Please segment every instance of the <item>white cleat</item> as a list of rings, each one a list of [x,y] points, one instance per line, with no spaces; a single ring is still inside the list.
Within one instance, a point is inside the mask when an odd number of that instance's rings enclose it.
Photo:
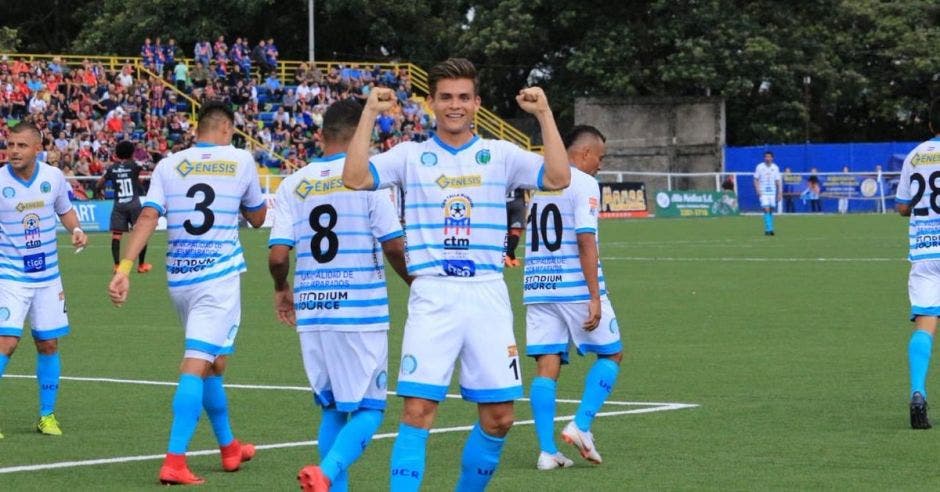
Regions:
[[[543,451],[540,454],[537,463],[537,470],[550,470],[560,468],[567,468],[573,466],[574,462],[559,451],[554,454],[550,454]]]
[[[595,464],[602,464],[602,459],[595,447],[592,433],[580,430],[572,420],[565,427],[561,433],[563,439],[568,443],[575,446],[584,459]]]

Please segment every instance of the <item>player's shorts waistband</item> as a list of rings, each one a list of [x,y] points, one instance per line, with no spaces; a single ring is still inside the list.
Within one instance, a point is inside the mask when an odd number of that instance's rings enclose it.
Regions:
[[[451,283],[457,282],[464,283],[479,283],[497,281],[503,282],[503,278],[501,274],[491,273],[480,275],[469,277],[463,277],[440,275],[420,275],[416,276],[415,281],[421,280],[424,281]]]

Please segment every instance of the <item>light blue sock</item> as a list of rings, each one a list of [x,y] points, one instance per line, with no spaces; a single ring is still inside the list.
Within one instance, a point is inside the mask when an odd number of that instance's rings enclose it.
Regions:
[[[461,464],[461,473],[455,490],[459,492],[484,491],[495,472],[498,465],[505,438],[491,436],[482,431],[478,421],[472,429],[464,447]]]
[[[40,410],[40,416],[45,416],[54,413],[54,410],[58,392],[61,372],[61,367],[60,354],[57,352],[52,354],[37,354],[36,376],[37,376]]]
[[[4,354],[0,354],[0,377],[1,379],[4,373],[5,373],[5,369],[10,359],[10,356]]]
[[[185,454],[189,443],[196,429],[202,409],[204,383],[202,377],[186,373],[180,375],[172,406],[174,418],[171,427],[168,448],[168,453],[177,454]]]
[[[916,392],[920,392],[926,399],[926,391],[925,386],[932,350],[933,336],[927,332],[922,330],[915,330],[912,334],[909,343],[908,349],[911,389],[911,395]]]
[[[346,473],[349,468],[362,454],[381,424],[384,412],[379,410],[361,409],[353,413],[337,436],[326,457],[321,460],[320,466],[325,476],[333,483],[336,478]],[[331,485],[331,492],[335,489]]]
[[[580,430],[587,432],[590,428],[595,416],[611,392],[616,381],[620,366],[612,360],[605,358],[599,358],[592,366],[588,373],[582,398],[574,418],[574,422]]]
[[[417,492],[420,488],[425,468],[426,444],[429,434],[428,430],[415,427],[400,422],[399,433],[394,443],[391,456],[391,475],[390,488],[391,492]]]
[[[210,421],[219,445],[224,446],[231,444],[234,439],[229,420],[227,401],[226,394],[223,385],[223,377],[219,375],[204,377],[202,400],[202,405],[206,412]]]
[[[773,231],[773,214],[770,212],[766,212],[765,210],[764,217],[764,224],[765,232],[768,232]]]
[[[556,412],[556,382],[550,378],[544,377],[535,377],[532,382],[530,392],[530,397],[535,429],[541,451],[554,455],[558,450],[554,440],[554,420]]]
[[[338,435],[347,421],[348,413],[339,411],[334,408],[328,408],[323,410],[323,412],[317,438],[321,463],[329,453]],[[331,480],[330,492],[344,492],[348,490],[348,473],[344,471]]]

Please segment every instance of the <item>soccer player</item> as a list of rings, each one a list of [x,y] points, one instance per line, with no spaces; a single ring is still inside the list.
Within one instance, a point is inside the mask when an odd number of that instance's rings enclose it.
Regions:
[[[472,132],[474,115],[480,106],[476,68],[468,60],[451,58],[428,71],[430,94],[428,101],[436,117],[437,131],[427,142],[404,142],[369,159],[371,129],[376,116],[394,104],[394,91],[378,87],[371,92],[349,149],[343,173],[344,185],[358,190],[399,186],[406,191],[405,213],[408,273],[416,277],[410,291],[397,392],[404,400],[404,408],[391,459],[391,489],[395,492],[417,490],[423,479],[427,439],[440,402],[445,398],[456,361],[459,357],[461,397],[478,405],[479,421],[474,425],[463,450],[458,490],[483,490],[496,471],[505,437],[513,422],[513,401],[522,396],[521,375],[509,298],[502,276],[506,224],[505,195],[514,188],[562,189],[568,185],[570,172],[564,148],[545,94],[538,88],[522,89],[516,99],[522,109],[534,115],[541,125],[545,157],[523,150],[507,142],[480,138]]]
[[[10,161],[0,172],[0,378],[19,342],[27,315],[37,351],[36,375],[39,388],[40,416],[37,431],[47,435],[61,435],[62,431],[54,413],[60,378],[60,356],[58,350],[58,339],[70,332],[63,289],[59,271],[59,257],[56,239],[56,214],[67,231],[71,231],[73,246],[83,248],[87,242],[87,237],[80,227],[77,215],[68,197],[69,185],[60,170],[36,159],[36,155],[43,149],[40,129],[28,122],[21,122],[11,128],[7,141]]]
[[[512,268],[520,266],[520,262],[516,257],[515,251],[517,249],[524,226],[526,214],[525,207],[525,192],[521,189],[516,189],[511,191],[506,197],[506,202],[508,229],[506,239],[505,266]]]
[[[347,470],[362,453],[380,424],[386,407],[389,312],[381,250],[404,281],[410,282],[404,259],[404,239],[396,208],[387,191],[363,192],[350,190],[341,183],[346,149],[358,123],[362,110],[361,104],[351,98],[332,104],[325,113],[323,123],[324,156],[285,179],[278,188],[274,221],[269,242],[269,267],[275,282],[275,306],[278,317],[284,323],[297,326],[304,365],[317,402],[323,410],[318,439],[321,459],[320,466],[305,466],[297,476],[303,489],[312,491],[347,490]],[[293,290],[287,280],[290,248],[296,248],[296,265]]]
[[[167,273],[170,295],[185,330],[185,350],[178,384],[172,403],[173,417],[167,454],[159,473],[159,480],[166,484],[198,484],[204,481],[189,470],[185,454],[201,413],[205,409],[220,446],[224,471],[235,471],[255,454],[254,445],[241,443],[233,436],[228,417],[228,406],[222,380],[228,357],[234,350],[234,340],[240,324],[240,274],[247,270],[238,236],[238,215],[240,210],[252,227],[261,227],[267,213],[259,185],[256,165],[250,153],[233,147],[234,116],[228,105],[213,101],[203,105],[199,114],[195,146],[162,159],[154,170],[148,195],[124,256],[108,287],[111,300],[120,307],[128,298],[130,282],[128,275],[133,263],[156,228],[158,215],[166,214],[168,232]]]
[[[896,197],[896,209],[900,215],[909,217],[909,259],[911,263],[908,286],[914,330],[908,345],[908,355],[911,391],[910,396],[910,424],[913,429],[928,429],[932,427],[928,414],[926,380],[940,308],[940,242],[937,238],[937,223],[940,218],[940,208],[934,199],[940,192],[935,177],[940,171],[940,99],[935,99],[931,104],[928,126],[935,137],[916,146],[904,160]]]
[[[778,167],[774,162],[774,156],[772,152],[768,151],[764,153],[763,161],[756,166],[754,174],[754,186],[760,200],[760,205],[764,212],[764,234],[768,236],[774,236],[773,214],[782,198],[782,188],[781,175]]]
[[[106,182],[111,181],[114,191],[114,201],[110,221],[110,229],[112,233],[111,251],[115,270],[118,266],[120,259],[120,242],[123,234],[129,231],[131,226],[136,223],[142,208],[139,198],[142,194],[142,189],[139,177],[142,168],[132,159],[135,147],[131,141],[122,141],[116,145],[115,154],[119,161],[109,167],[105,173],[97,182],[96,189],[99,193],[103,190]],[[147,273],[152,269],[152,265],[145,262],[146,246],[144,246],[138,258],[137,273]]]
[[[537,375],[532,382],[530,393],[536,433],[541,451],[537,461],[537,469],[544,470],[573,466],[573,462],[557,449],[553,436],[556,405],[556,384],[562,364],[568,363],[569,344],[573,344],[578,354],[593,353],[598,356],[588,373],[580,404],[574,418],[562,431],[562,439],[575,446],[586,460],[599,465],[602,460],[594,445],[591,429],[592,421],[616,383],[622,356],[622,346],[616,317],[608,297],[598,252],[599,186],[594,177],[600,168],[606,151],[604,134],[592,126],[575,126],[564,141],[573,167],[570,187],[561,192],[538,192],[532,197],[529,218],[531,229],[527,237],[523,287],[526,307],[526,353],[537,360]]]

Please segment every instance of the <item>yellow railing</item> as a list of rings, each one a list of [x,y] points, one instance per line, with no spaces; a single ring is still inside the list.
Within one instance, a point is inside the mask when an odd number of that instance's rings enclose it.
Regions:
[[[413,63],[363,62],[347,61],[316,61],[313,65],[325,75],[334,67],[357,67],[363,70],[370,70],[376,66],[383,70],[391,70],[407,76],[414,90],[423,97],[429,95],[427,72]],[[108,70],[117,71],[126,64],[133,65],[138,72],[143,68],[141,57],[127,56],[110,56],[58,55],[38,54],[0,53],[12,59],[23,59],[27,61],[42,60],[50,61],[56,57],[70,67],[81,67],[84,62],[99,63]],[[482,131],[493,137],[509,141],[529,150],[540,151],[541,146],[533,146],[530,137],[486,108],[480,108],[476,115],[474,123],[478,131]],[[281,82],[290,84],[295,82],[295,72],[304,64],[310,66],[309,62],[293,60],[279,60],[276,73]],[[194,58],[182,58],[176,61],[185,63],[191,68],[194,64]],[[186,96],[171,85],[167,84],[178,94]],[[258,78],[258,71],[256,66],[251,72]]]

